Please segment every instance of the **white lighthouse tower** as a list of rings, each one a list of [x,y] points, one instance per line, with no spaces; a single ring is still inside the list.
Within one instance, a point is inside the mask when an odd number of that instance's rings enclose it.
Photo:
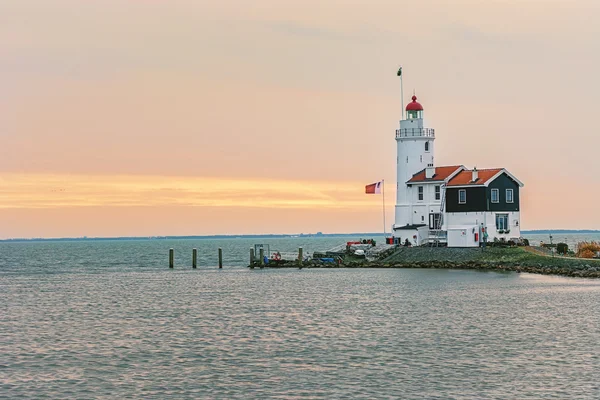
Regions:
[[[397,152],[397,197],[396,202],[394,231],[397,237],[406,237],[409,232],[396,234],[396,231],[400,229],[413,231],[420,226],[427,224],[426,218],[427,210],[420,210],[418,206],[419,201],[424,199],[423,187],[418,188],[405,184],[416,174],[424,170],[430,179],[435,172],[434,163],[434,148],[435,134],[434,129],[425,127],[423,116],[423,106],[417,101],[417,97],[413,95],[412,100],[406,107],[406,119],[400,121],[400,127],[396,130]]]

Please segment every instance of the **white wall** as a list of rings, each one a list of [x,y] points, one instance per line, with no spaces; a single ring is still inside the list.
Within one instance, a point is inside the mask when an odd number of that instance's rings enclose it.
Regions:
[[[408,202],[405,204],[400,204],[396,205],[396,218],[395,222],[396,226],[402,226],[416,224],[425,224],[429,226],[429,213],[440,213],[441,200],[435,200],[435,186],[441,186],[441,182],[436,183],[427,183],[420,185],[416,184],[406,188]],[[423,190],[424,196],[422,201],[418,200],[418,186],[423,186]],[[442,191],[440,196],[443,196]]]
[[[397,180],[399,189],[406,188],[406,182],[411,179],[413,175],[422,170],[434,162],[433,155],[433,138],[429,137],[414,137],[416,138],[400,139],[397,140]],[[407,202],[406,193],[398,189],[397,200],[397,204],[401,204]],[[430,151],[425,152],[425,143],[429,141]]]
[[[521,236],[520,227],[521,229],[520,216],[520,212],[470,212],[468,213],[462,212],[456,213],[446,213],[444,217],[447,229],[450,229],[454,226],[484,225],[487,229],[489,242],[493,241],[494,237],[501,238],[508,240],[511,238],[517,238]],[[500,234],[496,228],[496,214],[508,214],[508,220],[510,232]]]
[[[478,226],[475,225],[471,226],[465,226],[452,228],[452,227],[448,229],[447,234],[447,243],[448,247],[479,247],[480,234],[480,230]]]
[[[397,190],[395,226],[404,226],[408,224],[415,224],[422,223],[420,214],[415,218],[413,206],[416,202],[416,188],[413,196],[413,191],[405,183],[411,179],[414,174],[424,169],[429,165],[434,163],[434,144],[435,138],[426,136],[419,136],[415,137],[397,137]],[[400,121],[400,129],[420,129],[424,128],[424,120],[419,118]],[[428,151],[425,151],[425,142],[429,143]],[[427,223],[428,216],[425,217]]]
[[[420,227],[422,228],[410,229],[394,230],[393,234],[395,238],[400,238],[402,245],[404,242],[408,237],[410,244],[414,246],[419,246],[428,243],[428,233],[429,231],[427,227]]]

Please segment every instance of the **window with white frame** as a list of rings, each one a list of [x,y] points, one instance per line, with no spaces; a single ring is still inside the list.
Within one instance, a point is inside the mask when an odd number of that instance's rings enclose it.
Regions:
[[[458,200],[459,204],[466,204],[466,189],[460,189],[458,195]]]
[[[506,189],[506,202],[509,203],[514,203],[513,189]]]
[[[499,203],[499,189],[491,189],[491,202],[494,203]]]
[[[418,186],[418,199],[419,201],[423,201],[424,199],[424,187],[422,186]]]
[[[435,188],[435,200],[440,200],[441,198],[441,189],[440,185],[436,185]]]
[[[496,214],[496,229],[499,230],[505,230],[509,229],[508,220],[508,214]]]

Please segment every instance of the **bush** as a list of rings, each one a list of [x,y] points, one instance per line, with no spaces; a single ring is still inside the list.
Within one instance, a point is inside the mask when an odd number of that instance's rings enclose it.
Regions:
[[[560,254],[566,255],[568,251],[568,245],[565,243],[558,243],[557,246],[557,253]]]
[[[586,258],[590,259],[595,257],[595,252],[587,249],[578,253],[578,257],[582,258]]]
[[[524,238],[525,239],[522,239],[523,246],[530,246],[529,240]]]
[[[506,238],[500,238],[494,237],[492,242],[487,242],[488,246],[493,247],[503,248],[509,246],[515,245],[514,241],[507,241]]]
[[[600,242],[592,241],[588,242],[585,241],[578,243],[576,256],[582,258],[595,258],[596,253],[600,251]]]

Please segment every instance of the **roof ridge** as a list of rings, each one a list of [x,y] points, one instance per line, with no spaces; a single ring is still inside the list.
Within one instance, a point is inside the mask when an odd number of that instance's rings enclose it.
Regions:
[[[452,165],[448,166],[440,166],[434,167],[434,175],[430,178],[426,178],[426,170],[433,167],[428,167],[421,170],[412,175],[412,177],[405,183],[428,182],[437,182],[444,181],[453,175],[456,175],[456,171],[459,171],[465,167],[462,165]]]

